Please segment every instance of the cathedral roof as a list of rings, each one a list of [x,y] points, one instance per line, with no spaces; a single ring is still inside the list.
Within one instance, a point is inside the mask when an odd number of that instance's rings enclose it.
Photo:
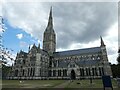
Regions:
[[[77,65],[82,66],[86,65],[89,66],[98,64],[100,61],[101,60],[77,60],[79,61],[75,61]]]
[[[48,55],[48,52],[44,50],[41,50],[41,53],[44,55]]]
[[[59,62],[58,67],[59,67],[62,68],[60,67],[67,68],[70,61],[66,60],[67,61],[64,61],[63,60]]]
[[[21,50],[19,54],[22,54],[27,55],[27,53]]]
[[[21,50],[18,54],[17,52],[17,57],[22,56],[24,56],[24,58],[27,58],[27,54],[29,54]]]
[[[100,60],[75,60],[77,61],[73,60],[76,64],[77,65],[82,67],[83,66],[90,66],[99,64]],[[57,67],[62,68],[67,68],[69,63],[71,62],[67,60],[65,61],[63,60],[59,62],[59,66]]]
[[[92,48],[88,48],[82,49],[72,50],[59,52],[55,52],[54,55],[55,57],[64,56],[76,55],[85,54],[89,53],[87,54],[92,53],[101,52],[101,48],[99,47],[96,47]]]

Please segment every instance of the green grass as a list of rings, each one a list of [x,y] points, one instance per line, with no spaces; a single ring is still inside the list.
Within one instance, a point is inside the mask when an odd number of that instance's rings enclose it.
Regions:
[[[2,87],[5,88],[50,88],[61,85],[62,84],[67,81],[67,80],[24,80],[24,82],[22,83],[18,82],[21,80],[4,80],[2,81],[3,85]],[[68,84],[65,84],[64,88],[103,88],[102,80],[100,79],[94,79],[92,84],[91,85],[89,80],[75,80],[72,82],[71,82],[68,80]],[[117,81],[113,80],[112,81],[113,88],[117,88],[118,86],[117,85]],[[81,84],[76,84],[79,83]]]
[[[65,82],[65,80],[24,80],[24,82],[22,83],[18,82],[21,80],[3,80],[2,83],[3,84],[2,87],[5,88],[22,88],[20,87],[25,88],[39,88],[50,87],[48,88],[56,86]]]
[[[95,79],[92,81],[92,85],[89,80],[75,80],[67,85],[66,88],[103,88],[103,84],[101,79]],[[117,88],[118,86],[117,85],[117,81],[113,80],[112,81],[113,88]],[[76,84],[79,83],[81,84]]]

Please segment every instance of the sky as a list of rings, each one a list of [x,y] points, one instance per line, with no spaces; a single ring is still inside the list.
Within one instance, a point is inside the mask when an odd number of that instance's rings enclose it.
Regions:
[[[47,25],[50,8],[52,5],[53,11],[53,19],[54,29],[56,33],[57,39],[57,51],[62,51],[69,50],[86,48],[95,47],[99,47],[100,45],[100,37],[101,35],[103,39],[107,49],[108,59],[112,64],[116,64],[117,63],[116,59],[118,55],[118,7],[118,3],[116,2],[33,2],[35,1],[30,2],[26,2],[22,1],[24,2],[3,2],[1,12],[2,10],[2,15],[4,19],[4,24],[6,28],[5,32],[3,34],[2,32],[4,46],[14,51],[10,52],[14,55],[15,58],[17,52],[21,50],[28,51],[28,47],[33,45],[35,43],[37,46],[39,42],[42,49],[43,33]]]

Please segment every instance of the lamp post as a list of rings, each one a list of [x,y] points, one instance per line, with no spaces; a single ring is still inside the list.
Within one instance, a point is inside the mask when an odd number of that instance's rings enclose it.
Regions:
[[[81,73],[81,71],[79,74],[79,78],[81,81],[81,76],[80,78]],[[80,67],[79,66],[79,71],[80,71]]]
[[[92,79],[91,70],[92,68],[90,64],[90,84],[92,84]]]

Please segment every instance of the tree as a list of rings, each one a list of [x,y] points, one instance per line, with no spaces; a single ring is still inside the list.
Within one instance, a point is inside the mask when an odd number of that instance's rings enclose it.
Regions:
[[[111,67],[113,78],[120,77],[120,65],[118,65],[112,64]]]
[[[0,16],[0,55],[1,53],[0,58],[2,65],[5,65],[9,62],[6,60],[11,59],[9,60],[14,61],[14,60],[11,56],[11,54],[12,56],[11,51],[13,51],[13,50],[6,48],[3,44],[3,37],[2,36],[4,32],[5,32],[7,28],[5,27],[4,20],[2,16]]]
[[[118,64],[116,66],[115,64],[111,65],[111,68],[114,79],[116,77],[120,77],[120,48],[119,46],[118,53],[118,57],[117,58]]]
[[[2,35],[5,31],[7,28],[6,28],[4,23],[3,18],[4,17],[0,16],[0,77],[2,74],[2,79],[6,79],[6,78],[8,74],[11,69],[11,66],[8,66],[8,59],[12,61],[14,61],[14,59],[10,56],[12,55],[11,52],[12,51],[14,50],[9,49],[4,46],[2,42],[3,42],[3,38]],[[1,68],[1,66],[2,66],[2,67]]]
[[[119,47],[117,60],[119,65],[120,65],[120,47]]]
[[[7,66],[3,64],[2,65],[2,79],[6,79],[7,75],[8,75],[10,70],[11,70],[11,66]]]

